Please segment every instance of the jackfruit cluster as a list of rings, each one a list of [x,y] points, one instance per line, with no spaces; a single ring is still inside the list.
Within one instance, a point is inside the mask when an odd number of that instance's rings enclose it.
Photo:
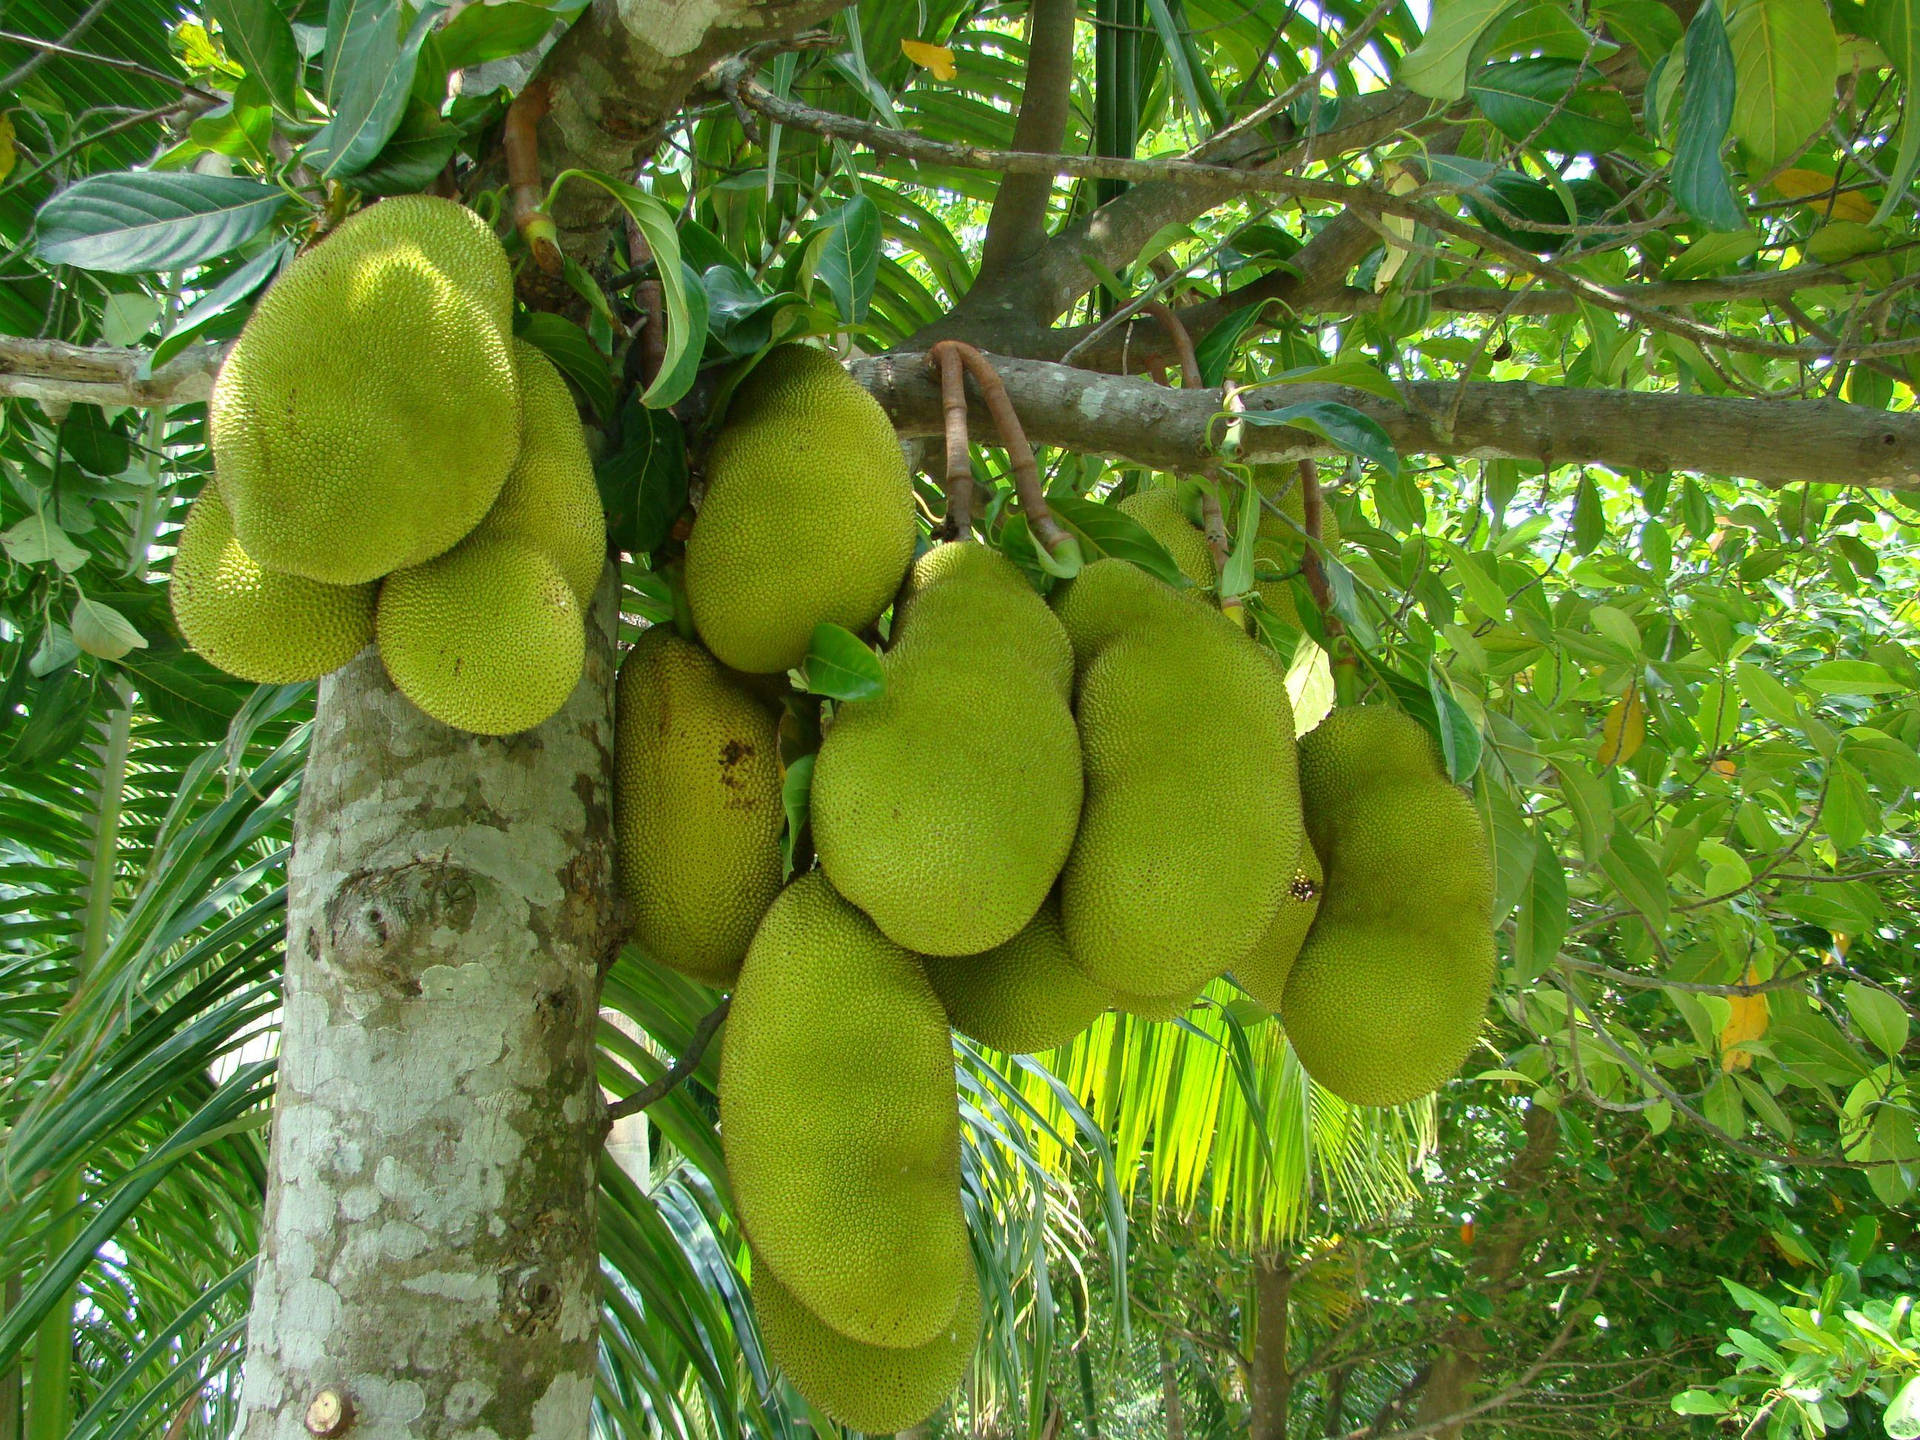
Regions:
[[[605,526],[583,429],[565,380],[539,350],[512,337],[513,287],[506,254],[486,221],[454,201],[403,195],[356,212],[294,261],[260,301],[221,368],[208,409],[216,479],[194,504],[177,543],[171,604],[183,637],[211,663],[243,679],[272,684],[320,679],[376,640],[394,686],[425,713],[457,729],[498,736],[532,728],[560,710],[584,668],[584,621],[607,556]]]

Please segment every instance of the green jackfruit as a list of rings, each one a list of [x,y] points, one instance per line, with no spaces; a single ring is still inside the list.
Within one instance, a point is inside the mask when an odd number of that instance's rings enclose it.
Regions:
[[[669,626],[654,626],[631,648],[620,670],[616,701],[614,812],[620,882],[632,909],[635,939],[653,958],[710,985],[731,986],[761,918],[782,886],[782,786],[775,717],[698,645],[682,638]]]
[[[985,558],[952,567],[915,595],[883,664],[885,687],[876,698],[840,704],[819,751],[812,782],[811,821],[820,864],[838,891],[866,912],[890,939],[924,955],[973,955],[1008,941],[1033,919],[1071,849],[1082,796],[1080,745],[1062,687],[1068,653],[1058,622],[1009,561],[972,542],[960,542]]]
[[[1324,887],[1324,872],[1310,844],[1302,843],[1294,875],[1278,912],[1262,939],[1232,967],[1235,978],[1256,1002],[1273,1014],[1279,1011],[1286,981],[1317,912]]]
[[[837,1423],[872,1434],[890,1434],[914,1427],[934,1413],[959,1385],[975,1349],[981,1316],[981,1299],[977,1278],[964,1277],[959,1305],[950,1321],[927,1343],[910,1349],[866,1345],[840,1334],[806,1309],[763,1263],[756,1263],[752,1279],[753,1302],[767,1354],[812,1406]]]
[[[954,1027],[982,1044],[1016,1055],[1051,1050],[1072,1040],[1113,1003],[1112,994],[1083,975],[1068,951],[1056,903],[1049,898],[1026,927],[1005,943],[979,955],[923,958],[924,967]]]
[[[739,977],[723,1041],[719,1087],[722,1141],[740,1218],[758,1253],[796,1299],[834,1330],[864,1344],[911,1350],[948,1331],[974,1274],[959,1194],[959,1120],[950,1031],[938,998],[914,956],[887,939],[816,871],[794,881],[777,898],[757,931]]]
[[[170,585],[171,609],[188,643],[213,665],[242,679],[266,685],[314,680],[345,664],[374,639],[375,586],[336,586],[260,569],[234,539],[230,515],[218,490],[210,483],[193,503],[178,541]]]
[[[521,443],[518,456],[494,505],[473,533],[474,537],[499,536],[522,540],[547,554],[567,577],[583,612],[589,612],[607,557],[605,521],[584,432],[572,395],[557,368],[537,347],[516,338],[514,348],[521,393]]]
[[[1061,880],[1062,918],[1073,957],[1096,982],[1141,998],[1179,995],[1223,972],[1267,932],[1293,875],[1302,835],[1292,716],[1283,677],[1271,657],[1215,613],[1213,621],[1155,622],[1125,630],[1096,651],[1081,680],[1076,708],[1085,760],[1086,796],[1079,831]]]
[[[320,245],[296,259],[258,305],[220,370],[208,412],[217,471],[241,544],[264,567],[335,584],[362,583],[442,555],[468,534],[491,508],[520,447],[520,408],[511,342],[512,283],[505,252],[484,220],[453,201],[417,195],[386,199],[345,219]]]
[[[1142,1020],[1153,1022],[1167,1022],[1178,1018],[1199,1003],[1206,990],[1207,982],[1203,980],[1200,984],[1170,996],[1145,996],[1115,991],[1113,998],[1113,1008]]]
[[[575,594],[554,562],[532,546],[504,538],[477,538],[428,563],[393,573],[381,586],[375,621],[382,657],[393,684],[424,713],[458,729],[491,736],[518,733],[544,722],[559,710],[581,677],[584,663],[584,622]]]
[[[1096,654],[1116,637],[1151,624],[1195,624],[1233,638],[1241,633],[1235,624],[1209,605],[1194,605],[1179,592],[1131,562],[1105,557],[1084,567],[1074,579],[1054,589],[1049,601],[1070,642],[1077,672],[1082,676]]]
[[[1268,609],[1284,623],[1300,629],[1296,595],[1288,578],[1301,568],[1304,551],[1304,492],[1297,469],[1291,466],[1257,468],[1254,481],[1274,505],[1263,506],[1254,549],[1256,577],[1254,587]],[[1341,540],[1340,523],[1332,507],[1323,505],[1321,513],[1321,542],[1327,551],[1337,550]]]
[[[1496,964],[1492,928],[1493,870],[1482,827],[1471,801],[1447,779],[1437,748],[1419,724],[1399,711],[1372,705],[1336,711],[1300,741],[1301,785],[1311,844],[1325,868],[1326,892],[1285,986],[1279,1015],[1295,1050],[1311,1077],[1344,1100],[1365,1105],[1397,1105],[1431,1092],[1457,1071],[1478,1036]]]
[[[725,664],[742,671],[774,674],[800,665],[816,625],[830,621],[857,632],[872,623],[890,603],[913,556],[916,522],[908,471],[891,424],[875,400],[836,364],[776,351],[761,367],[776,367],[757,387],[750,376],[709,453],[706,490],[688,540],[684,575],[688,604],[703,643]]]
[[[1073,674],[1073,652],[1065,632],[1017,566],[987,545],[965,542],[937,544],[916,560],[894,617],[895,650],[925,636],[927,643],[943,643],[952,622],[939,617],[956,610],[972,613],[979,626],[994,630],[997,640],[1018,652],[1019,658],[1051,678],[1063,699],[1070,699]],[[955,578],[965,583],[953,585],[941,583]]]
[[[1118,510],[1134,519],[1168,550],[1180,571],[1198,590],[1202,599],[1216,588],[1217,579],[1212,552],[1204,532],[1190,521],[1174,489],[1162,487],[1142,489],[1118,503]]]

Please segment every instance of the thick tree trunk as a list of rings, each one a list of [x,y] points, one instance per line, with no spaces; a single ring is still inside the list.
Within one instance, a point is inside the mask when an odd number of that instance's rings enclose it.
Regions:
[[[1249,1440],[1286,1440],[1292,1377],[1288,1364],[1290,1292],[1295,1273],[1280,1254],[1256,1256],[1255,1265],[1256,1314],[1251,1361],[1251,1414]]]
[[[238,1434],[245,1440],[307,1440],[307,1436],[585,1440],[594,1382],[599,1294],[595,1169],[604,1109],[593,1077],[600,968],[614,939],[610,794],[613,600],[603,583],[582,681],[559,715],[531,733],[502,739],[468,736],[428,719],[395,692],[371,650],[322,684],[290,864],[286,995],[265,1234],[255,1291]]]
[[[1163,1337],[1159,1349],[1159,1364],[1163,1396],[1164,1422],[1166,1440],[1185,1440],[1184,1411],[1178,1387],[1174,1348],[1170,1340]]]

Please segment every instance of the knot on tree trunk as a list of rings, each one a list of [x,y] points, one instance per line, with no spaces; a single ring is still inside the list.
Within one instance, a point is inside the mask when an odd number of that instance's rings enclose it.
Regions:
[[[438,858],[357,871],[349,875],[325,906],[326,947],[314,947],[356,988],[403,999],[420,995],[419,971],[445,953],[451,955],[460,938],[472,925],[479,896],[474,874],[457,864]]]

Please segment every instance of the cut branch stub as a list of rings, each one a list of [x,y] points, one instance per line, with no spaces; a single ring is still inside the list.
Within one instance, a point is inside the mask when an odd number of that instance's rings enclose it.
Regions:
[[[1079,568],[1080,556],[1078,542],[1054,517],[1045,499],[1034,453],[1002,380],[981,351],[960,341],[942,342],[976,381],[1008,456],[1021,509],[1036,543],[1070,575]]]
[[[940,378],[945,428],[945,452],[946,462],[944,487],[948,507],[940,531],[942,538],[958,541],[971,533],[974,484],[972,480],[963,358],[957,341],[935,343],[928,351],[928,364]]]
[[[510,105],[503,124],[502,141],[512,201],[514,224],[540,268],[549,274],[559,274],[565,265],[558,243],[558,229],[553,217],[544,210],[537,133],[539,123],[551,108],[548,82],[536,80],[528,85]]]

